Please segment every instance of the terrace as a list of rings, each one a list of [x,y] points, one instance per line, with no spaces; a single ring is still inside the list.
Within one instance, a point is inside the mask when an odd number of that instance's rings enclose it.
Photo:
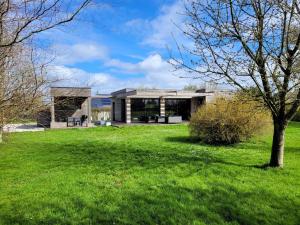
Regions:
[[[168,89],[146,89],[142,90],[136,89],[123,89],[112,93],[112,113],[113,121],[128,123],[145,122],[156,122],[179,123],[189,119],[192,113],[196,111],[198,107],[213,99],[215,94],[214,92],[206,92],[206,90],[188,91],[183,91]]]

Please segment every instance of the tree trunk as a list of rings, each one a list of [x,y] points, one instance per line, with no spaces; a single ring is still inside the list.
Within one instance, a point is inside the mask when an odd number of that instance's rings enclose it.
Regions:
[[[4,142],[3,141],[3,129],[4,128],[0,127],[0,143]]]
[[[282,121],[275,121],[274,119],[274,130],[273,137],[272,150],[271,157],[269,165],[271,167],[283,167],[284,152],[285,134],[285,129],[286,127]]]

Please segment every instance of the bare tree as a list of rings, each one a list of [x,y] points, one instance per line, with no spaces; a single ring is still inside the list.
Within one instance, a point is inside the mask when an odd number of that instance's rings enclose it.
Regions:
[[[1,49],[12,46],[18,43],[21,43],[38,33],[48,30],[71,21],[77,16],[79,12],[91,2],[91,0],[83,0],[79,1],[75,0],[8,0],[2,0],[0,4],[0,47]]]
[[[47,64],[39,60],[39,62],[36,61],[37,57],[34,50],[31,48],[27,48],[18,46],[18,48],[14,47],[14,51],[11,51],[11,56],[6,55],[5,73],[2,73],[0,77],[1,81],[0,115],[0,127],[2,128],[7,123],[31,117],[46,106],[44,103],[44,99],[47,94],[47,88],[51,82],[46,76],[46,68]]]
[[[174,67],[183,68],[196,73],[196,77],[217,82],[225,82],[245,91],[248,87],[256,87],[272,114],[274,129],[272,151],[269,166],[274,167],[283,167],[285,131],[289,121],[292,119],[300,105],[300,79],[299,62],[300,32],[299,28],[300,20],[300,4],[298,0],[219,0],[215,1],[207,0],[186,0],[186,29],[182,31],[193,43],[193,47],[179,46],[180,57],[175,58]]]
[[[79,13],[83,9],[92,1],[90,0],[1,0],[0,5],[0,123],[0,128],[2,129],[4,124],[16,118],[21,114],[32,112],[38,109],[41,104],[43,96],[45,92],[45,88],[49,82],[45,78],[45,64],[40,63],[34,56],[33,48],[34,44],[34,36],[42,32],[67,23],[73,20]]]

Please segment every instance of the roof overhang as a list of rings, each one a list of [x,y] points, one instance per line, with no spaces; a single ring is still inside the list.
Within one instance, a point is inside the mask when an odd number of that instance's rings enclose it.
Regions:
[[[122,90],[115,92],[112,93],[112,98],[162,98],[185,99],[189,99],[197,97],[201,97],[210,96],[214,95],[216,93],[200,93],[188,91],[179,91],[167,89],[158,89],[142,90],[126,89],[122,89]]]
[[[89,87],[51,87],[50,92],[51,96],[54,97],[91,97],[91,88]]]

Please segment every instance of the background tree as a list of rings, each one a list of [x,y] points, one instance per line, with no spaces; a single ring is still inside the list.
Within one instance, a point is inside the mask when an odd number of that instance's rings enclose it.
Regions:
[[[10,53],[13,55],[5,60],[9,63],[5,66],[5,76],[2,76],[2,93],[0,105],[1,105],[0,112],[1,115],[0,120],[1,127],[10,122],[21,121],[24,119],[33,119],[37,113],[47,105],[44,102],[45,98],[47,95],[47,88],[53,80],[46,79],[46,65],[47,64],[35,61],[37,57],[34,50],[30,48],[20,48],[15,48],[16,51]]]
[[[197,85],[189,84],[187,86],[186,84],[183,88],[183,90],[188,91],[197,91],[195,90],[199,89]]]
[[[83,9],[92,1],[90,0],[2,0],[0,3],[0,129],[2,130],[4,124],[22,115],[38,110],[41,104],[48,82],[45,75],[45,64],[40,62],[33,51],[35,45],[34,36],[42,32],[72,21],[79,13]]]
[[[219,0],[215,1],[205,0],[186,0],[186,28],[183,32],[194,44],[192,48],[177,45],[182,57],[175,59],[174,66],[179,69],[183,68],[198,74],[203,80],[213,80],[217,82],[225,82],[243,90],[253,87],[257,88],[258,92],[271,112],[274,126],[274,131],[271,156],[269,166],[274,167],[283,167],[285,132],[288,122],[292,119],[300,105],[300,93],[299,88],[300,82],[299,63],[300,31],[299,27],[300,21],[300,3],[296,0]]]

